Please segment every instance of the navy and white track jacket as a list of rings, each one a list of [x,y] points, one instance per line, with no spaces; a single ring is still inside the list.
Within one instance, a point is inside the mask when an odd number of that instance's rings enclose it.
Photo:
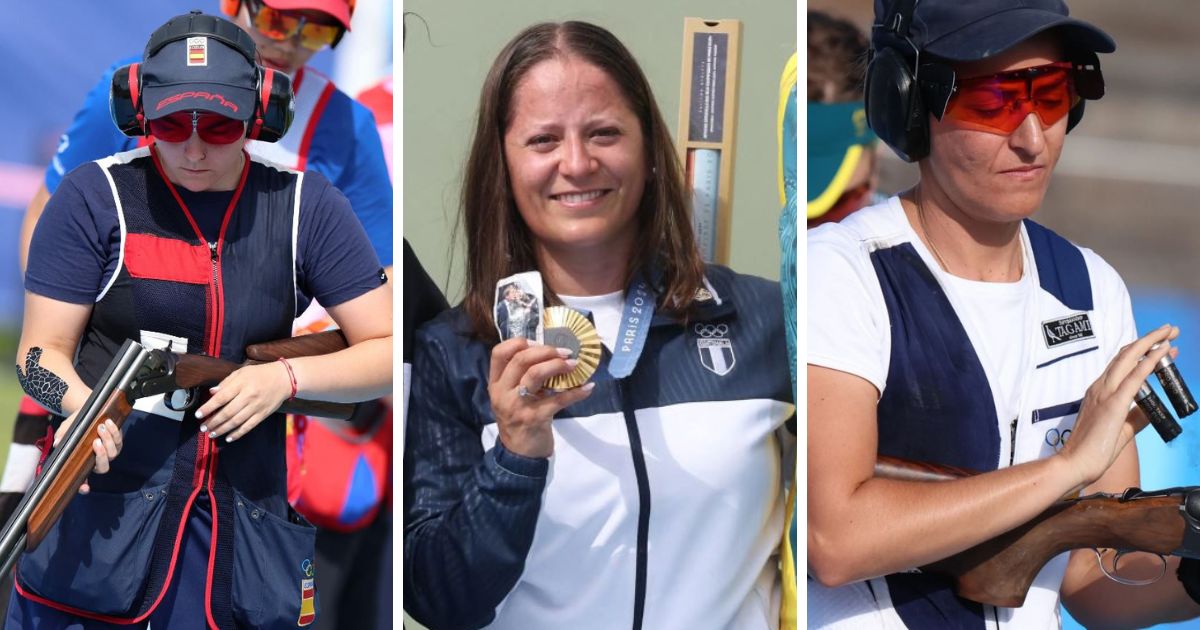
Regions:
[[[491,345],[470,337],[462,307],[445,313],[418,332],[409,414],[405,464],[405,594],[408,613],[433,629],[452,628],[774,628],[778,623],[779,578],[776,554],[783,527],[783,483],[794,476],[784,451],[793,445],[780,429],[794,414],[778,284],[711,266],[707,271],[713,297],[702,301],[688,323],[656,314],[640,359],[632,375],[617,381],[606,375],[610,356],[605,350],[592,396],[560,412],[554,421],[555,454],[548,459],[530,459],[508,452],[500,442],[486,391]]]

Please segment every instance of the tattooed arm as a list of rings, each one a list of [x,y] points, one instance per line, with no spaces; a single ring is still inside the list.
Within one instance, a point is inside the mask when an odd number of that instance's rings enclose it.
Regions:
[[[54,412],[67,417],[55,433],[55,444],[61,439],[92,390],[83,384],[73,366],[73,358],[92,310],[91,304],[75,304],[38,295],[27,291],[21,338],[19,342],[16,369],[23,389],[40,404]],[[122,437],[116,425],[109,419],[99,427],[100,437],[93,442],[96,473],[108,473],[111,460],[121,451]],[[82,493],[90,492],[86,482],[79,488]]]
[[[90,391],[78,376],[73,366],[73,357],[92,309],[91,305],[73,304],[26,292],[24,321],[16,359],[17,376],[25,392],[44,407],[57,414],[69,417],[85,402]]]
[[[17,377],[26,394],[57,415],[72,415],[87,400],[91,391],[79,378],[72,363],[84,327],[91,315],[91,306],[50,299],[33,293],[25,292],[25,316],[20,333],[20,342],[17,347]]]

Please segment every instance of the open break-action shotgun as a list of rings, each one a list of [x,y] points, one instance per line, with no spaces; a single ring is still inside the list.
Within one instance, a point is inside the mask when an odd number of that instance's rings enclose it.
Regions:
[[[188,392],[187,401],[174,409],[186,410],[200,401],[194,390],[215,386],[243,364],[197,354],[179,354],[164,350],[151,350],[132,340],[127,340],[104,372],[61,441],[50,453],[36,478],[0,535],[0,575],[7,575],[23,551],[37,547],[94,468],[95,459],[91,444],[98,435],[98,426],[108,418],[121,428],[137,399],[184,390]],[[348,347],[340,330],[326,332],[252,345],[246,348],[247,364],[264,363],[283,358],[328,354]],[[293,399],[284,402],[277,411],[337,419],[349,419],[355,405]]]
[[[1059,554],[1074,549],[1115,549],[1119,555],[1134,552],[1148,552],[1164,557],[1171,555],[1200,559],[1200,486],[1191,486],[1152,491],[1131,488],[1122,494],[1096,494],[1058,501],[1029,522],[957,554],[923,567],[922,571],[950,575],[955,581],[955,591],[960,597],[981,603],[1004,607],[1021,607],[1034,579],[1048,561]],[[875,466],[875,476],[902,480],[938,482],[976,474],[962,469],[880,456]]]

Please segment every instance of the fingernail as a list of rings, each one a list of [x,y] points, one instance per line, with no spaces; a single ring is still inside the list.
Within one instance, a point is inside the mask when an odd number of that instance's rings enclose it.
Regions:
[[[214,439],[217,437],[217,433],[214,431],[209,433],[209,437],[210,439]]]
[[[205,415],[202,411],[198,410],[197,410],[194,416],[198,419],[202,419]]]
[[[227,437],[226,438],[226,442],[229,443],[235,440],[233,436],[229,436]]]
[[[566,363],[568,367],[573,368],[578,364],[578,360],[576,359],[569,359],[564,363]]]
[[[202,433],[207,433],[208,431],[207,426],[205,425],[201,425],[198,430]]]
[[[215,393],[219,391],[219,387],[215,386],[210,388],[210,393]]]
[[[557,348],[557,352],[560,357],[566,358],[571,357],[573,353],[570,349],[566,348]]]
[[[94,445],[99,446],[103,445],[102,444],[102,442],[100,438],[96,438],[94,441]]]
[[[584,391],[589,391],[593,390],[596,384],[593,380],[584,385],[581,389]]]
[[[104,425],[102,424],[97,427],[97,431],[103,433],[108,433],[108,428]]]

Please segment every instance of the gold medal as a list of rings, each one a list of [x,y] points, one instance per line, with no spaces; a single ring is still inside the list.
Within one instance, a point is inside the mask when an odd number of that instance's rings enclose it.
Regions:
[[[567,374],[552,377],[545,383],[546,387],[558,390],[567,390],[583,385],[594,373],[599,363],[601,355],[601,341],[592,323],[579,312],[565,306],[554,306],[544,309],[544,344],[572,350],[572,358],[578,361],[574,370]]]

